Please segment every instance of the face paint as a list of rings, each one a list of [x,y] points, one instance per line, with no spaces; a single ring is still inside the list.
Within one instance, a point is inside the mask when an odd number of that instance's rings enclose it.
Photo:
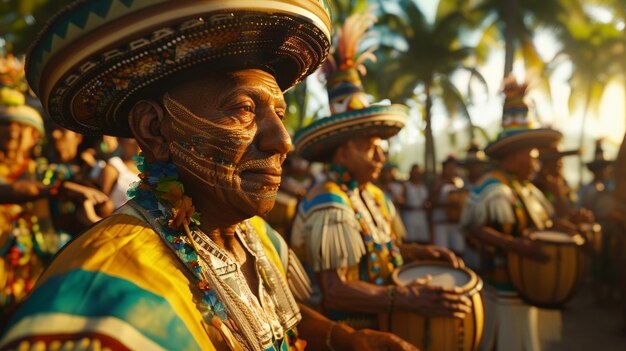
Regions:
[[[253,122],[247,123],[217,123],[206,118],[199,117],[184,106],[166,94],[164,98],[164,105],[171,118],[171,125],[174,137],[168,146],[174,163],[196,177],[201,182],[210,187],[220,189],[227,192],[239,192],[257,198],[275,198],[280,182],[273,181],[271,176],[265,177],[261,176],[253,178],[262,180],[248,180],[241,177],[242,173],[246,172],[257,173],[275,173],[280,175],[284,155],[276,154],[260,159],[242,160],[243,155],[251,145],[257,128]]]

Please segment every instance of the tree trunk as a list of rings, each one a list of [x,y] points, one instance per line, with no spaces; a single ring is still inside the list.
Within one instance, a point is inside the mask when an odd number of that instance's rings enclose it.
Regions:
[[[516,23],[516,14],[518,10],[518,0],[508,0],[503,4],[504,26],[505,52],[504,77],[505,78],[512,72],[513,68],[515,49],[515,42],[514,38]]]
[[[431,111],[432,109],[432,95],[430,82],[425,85],[425,92],[426,96],[424,116],[425,122],[425,150],[424,167],[427,186],[430,188],[433,184],[436,174],[436,162],[434,140],[432,129],[432,123],[431,119],[432,115]]]
[[[581,125],[581,129],[579,139],[579,147],[582,151],[584,145],[586,120],[588,115],[588,108],[590,103],[591,97],[591,92],[587,92],[585,100],[585,104],[583,110],[583,115]],[[579,177],[578,188],[580,189],[583,184],[583,171],[585,167],[585,162],[584,162],[582,153],[579,153]]]

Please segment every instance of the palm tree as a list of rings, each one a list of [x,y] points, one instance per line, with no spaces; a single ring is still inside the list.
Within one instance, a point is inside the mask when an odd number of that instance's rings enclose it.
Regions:
[[[581,107],[583,116],[578,146],[583,147],[587,120],[590,113],[597,115],[600,103],[604,94],[605,88],[614,76],[617,70],[621,70],[622,74],[626,73],[626,64],[622,63],[625,43],[626,45],[625,35],[611,23],[599,23],[591,21],[588,16],[572,16],[564,23],[568,30],[561,32],[559,38],[563,46],[557,54],[548,68],[547,73],[559,64],[567,60],[573,67],[572,74],[569,80],[571,91],[569,102],[570,112]],[[581,158],[579,174],[581,183],[584,164]]]
[[[495,41],[504,41],[505,59],[503,78],[507,76],[512,72],[514,60],[517,52],[521,52],[527,69],[538,65],[540,69],[543,63],[533,42],[534,33],[538,27],[543,26],[557,30],[562,30],[562,23],[558,20],[565,16],[566,4],[569,11],[582,11],[576,0],[478,0],[471,12],[473,19],[478,25],[483,34],[478,46],[481,52],[485,52],[484,47],[490,45]]]
[[[431,123],[432,109],[435,100],[440,101],[447,109],[451,116],[458,115],[466,117],[470,125],[470,135],[474,130],[467,107],[468,101],[450,79],[451,75],[458,70],[468,70],[473,78],[487,85],[476,69],[465,64],[466,60],[470,58],[473,52],[472,48],[463,45],[459,40],[459,32],[466,21],[463,12],[451,4],[459,5],[459,0],[440,0],[435,22],[429,24],[415,0],[378,1],[377,16],[380,20],[375,28],[380,47],[377,53],[378,63],[375,69],[367,69],[370,73],[364,78],[365,90],[379,99],[387,98],[392,101],[405,103],[410,100],[416,100],[423,108],[422,115],[425,122],[425,169],[428,181],[432,181],[435,173],[436,165],[434,142]]]

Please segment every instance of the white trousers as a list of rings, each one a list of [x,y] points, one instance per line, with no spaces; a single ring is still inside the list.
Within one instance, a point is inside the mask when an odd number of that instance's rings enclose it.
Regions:
[[[526,304],[513,293],[501,293],[497,294],[493,288],[486,287],[485,296],[485,325],[482,342],[479,347],[479,351],[489,351],[493,350],[494,342],[497,347],[497,351],[541,351],[538,329],[538,308]]]

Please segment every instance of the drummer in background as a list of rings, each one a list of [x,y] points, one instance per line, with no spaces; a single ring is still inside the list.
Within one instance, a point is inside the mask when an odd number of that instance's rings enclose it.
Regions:
[[[465,250],[466,243],[458,225],[457,219],[450,217],[450,210],[454,211],[458,206],[457,198],[451,195],[453,192],[462,190],[464,186],[464,182],[458,173],[458,160],[454,155],[449,155],[442,163],[442,170],[440,176],[436,179],[435,184],[430,194],[429,201],[433,205],[431,217],[431,221],[433,228],[433,241],[434,245],[451,249],[458,255],[462,255]]]
[[[464,189],[472,190],[479,181],[481,177],[485,175],[489,169],[489,161],[484,152],[476,143],[472,141],[467,148],[465,159],[459,160],[458,165],[465,170],[464,185]]]
[[[415,242],[421,244],[430,244],[430,232],[427,211],[430,207],[430,203],[428,200],[428,189],[423,181],[423,170],[418,164],[414,164],[411,168],[409,175],[409,179],[403,183],[403,193],[404,203],[400,206],[401,210],[401,216],[406,228],[406,242]]]
[[[385,159],[381,144],[382,140],[394,136],[405,124],[409,109],[401,105],[369,105],[358,71],[364,68],[359,60],[353,59],[359,40],[348,40],[352,38],[361,38],[373,21],[370,16],[358,14],[348,18],[340,35],[335,57],[329,59],[324,69],[326,76],[332,116],[317,121],[297,133],[294,140],[297,152],[308,160],[327,163],[327,181],[313,188],[300,204],[292,232],[292,246],[304,246],[309,261],[317,275],[323,295],[323,308],[330,318],[346,322],[357,328],[378,326],[377,314],[397,309],[417,312],[427,315],[463,316],[470,311],[468,298],[455,293],[453,289],[434,288],[417,284],[397,288],[390,284],[392,270],[403,265],[404,259],[433,259],[446,260],[457,266],[463,264],[450,251],[416,244],[398,245],[398,237],[402,236],[404,229],[394,206],[381,189],[372,184],[381,172]]]
[[[497,350],[516,351],[540,351],[540,327],[542,341],[555,340],[560,336],[560,315],[558,311],[540,314],[537,308],[526,304],[519,297],[509,279],[506,264],[507,252],[512,251],[522,256],[544,262],[549,258],[542,250],[540,244],[524,237],[528,230],[544,230],[556,224],[554,208],[539,189],[532,185],[530,181],[538,170],[538,147],[549,147],[561,139],[562,134],[555,130],[535,127],[535,123],[524,100],[527,84],[518,85],[514,77],[510,76],[505,80],[504,89],[505,97],[502,120],[502,128],[497,139],[486,147],[485,153],[497,163],[496,167],[482,178],[467,199],[461,220],[461,225],[471,237],[482,243],[487,250],[482,251],[483,274],[486,285],[485,292],[486,321],[481,350],[491,350],[497,340]]]
[[[623,237],[623,230],[614,219],[615,214],[612,210],[615,208],[613,194],[615,184],[612,172],[614,161],[606,159],[602,145],[602,139],[598,139],[595,144],[594,159],[586,164],[587,168],[593,173],[593,180],[580,188],[579,193],[579,203],[581,207],[587,208],[592,211],[596,219],[602,228],[602,245],[601,252],[592,259],[592,275],[595,287],[596,304],[609,305],[614,305],[615,297],[619,297],[618,291],[619,259],[624,253],[619,250],[619,244]]]
[[[472,141],[467,148],[466,154],[466,158],[459,161],[459,165],[465,170],[464,189],[470,192],[475,189],[481,178],[489,171],[490,163],[484,152],[476,143]],[[466,238],[466,247],[462,257],[466,265],[473,270],[480,273],[481,272],[480,253],[480,243],[472,237]],[[464,206],[464,202],[459,205]]]
[[[539,153],[540,168],[536,175],[532,181],[534,185],[542,191],[546,197],[553,205],[558,217],[562,217],[566,216],[575,209],[576,195],[567,182],[563,174],[563,157],[579,154],[580,149],[562,151],[558,149],[557,144],[555,143],[546,148],[542,148],[538,149]]]
[[[376,183],[376,185],[382,189],[385,194],[392,202],[396,208],[400,208],[404,202],[403,193],[403,187],[402,183],[398,181],[397,176],[397,165],[391,162],[386,162],[384,165],[379,177]]]

